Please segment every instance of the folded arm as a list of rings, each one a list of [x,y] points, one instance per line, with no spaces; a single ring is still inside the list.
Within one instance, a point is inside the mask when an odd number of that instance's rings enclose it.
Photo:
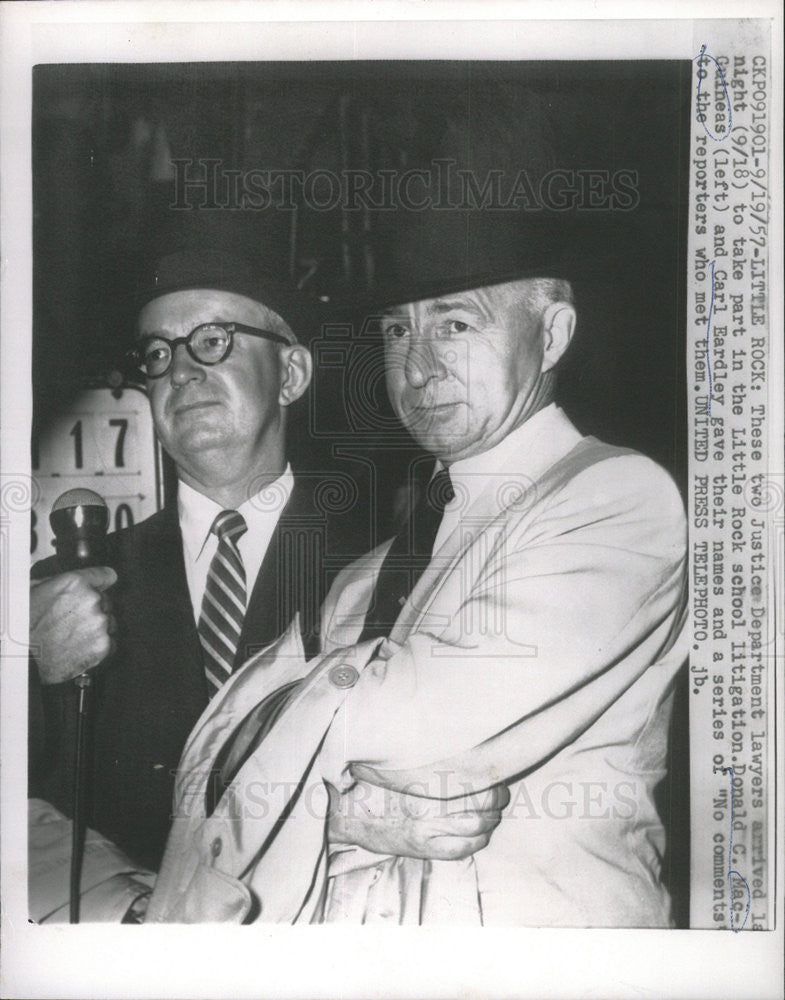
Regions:
[[[423,794],[451,797],[496,784],[532,768],[578,737],[669,648],[680,628],[685,562],[685,525],[682,505],[672,483],[652,462],[636,458],[623,460],[624,482],[608,483],[607,462],[590,468],[559,495],[535,523],[503,535],[473,582],[453,581],[457,596],[446,628],[413,632],[404,644],[368,666],[342,707],[325,750],[343,791],[359,778],[399,790],[429,775]]]

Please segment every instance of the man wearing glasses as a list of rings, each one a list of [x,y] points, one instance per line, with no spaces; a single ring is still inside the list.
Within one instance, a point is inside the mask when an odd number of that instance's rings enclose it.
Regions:
[[[302,304],[284,283],[220,252],[176,253],[161,259],[140,291],[135,360],[145,377],[156,433],[178,472],[177,502],[136,526],[108,536],[108,566],[57,575],[53,559],[37,565],[31,592],[31,643],[35,648],[47,752],[44,773],[33,778],[32,794],[70,812],[75,688],[70,679],[101,662],[95,674],[89,824],[119,845],[138,864],[157,869],[170,824],[173,779],[186,738],[199,716],[233,670],[281,633],[298,611],[306,649],[314,644],[313,623],[323,595],[320,572],[293,572],[291,539],[301,536],[304,516],[314,525],[313,485],[295,481],[286,453],[287,410],[309,387],[312,367],[310,351],[298,338],[307,323]]]

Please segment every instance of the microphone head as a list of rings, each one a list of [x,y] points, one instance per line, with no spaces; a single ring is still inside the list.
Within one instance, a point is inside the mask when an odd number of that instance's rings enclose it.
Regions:
[[[106,536],[109,520],[109,511],[103,498],[90,489],[76,488],[65,492],[54,502],[49,520],[55,535],[55,544],[60,570],[66,571],[106,564]]]
[[[93,491],[85,488],[73,488],[60,495],[54,502],[52,508],[52,513],[64,509],[79,506],[94,506],[106,508],[106,502],[100,495]]]

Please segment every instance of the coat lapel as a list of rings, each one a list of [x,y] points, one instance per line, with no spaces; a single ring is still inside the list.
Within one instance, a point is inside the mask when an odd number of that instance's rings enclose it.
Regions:
[[[495,483],[491,481],[468,509],[461,521],[440,546],[410,594],[390,634],[390,640],[402,644],[414,627],[424,620],[439,593],[453,577],[453,571],[465,558],[468,551],[477,541],[480,536],[487,540],[490,534],[493,545],[494,524],[501,512],[513,503],[515,498],[510,496],[508,504],[500,505],[499,493]],[[436,620],[431,624],[434,630],[440,631],[448,622]]]
[[[321,580],[321,548],[315,528],[315,511],[311,489],[296,476],[293,490],[276,526],[249,599],[234,665],[236,670],[251,657],[275,641],[287,628],[299,611],[306,657],[314,656],[318,649],[314,646],[315,630],[322,593]]]
[[[152,650],[165,649],[170,683],[188,699],[197,702],[207,701],[201,651],[193,615],[185,572],[182,543],[176,507],[171,506],[149,521],[138,551],[138,562],[134,579],[138,579],[134,602],[138,630]]]
[[[482,551],[476,560],[477,566],[485,562],[508,528],[511,518],[517,524],[562,481],[573,476],[600,457],[606,457],[610,449],[593,438],[587,437],[579,440],[533,480],[521,474],[519,484],[511,476],[509,485],[501,491],[498,479],[491,477],[482,492],[464,514],[459,525],[445,540],[409,596],[390,635],[392,642],[403,643],[414,628],[422,625],[440,593],[451,585],[466,589],[467,582],[464,566],[471,564],[467,557],[469,550],[482,541]],[[449,623],[436,614],[428,629],[438,631]],[[521,469],[526,467],[525,456],[521,456]]]
[[[280,519],[270,542],[249,598],[236,653],[234,665],[235,670],[270,643],[277,637],[278,604],[280,583],[278,567],[280,555]]]

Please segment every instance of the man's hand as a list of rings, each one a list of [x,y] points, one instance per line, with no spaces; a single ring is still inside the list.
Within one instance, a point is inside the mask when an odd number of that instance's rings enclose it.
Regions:
[[[65,573],[40,581],[31,581],[30,598],[30,649],[37,663],[41,682],[46,685],[64,682],[97,665],[116,648],[112,636],[116,629],[108,595],[104,592],[118,580],[115,571],[108,567],[94,567]]]
[[[330,787],[331,803],[329,837],[332,842],[356,845],[382,855],[414,857],[436,860],[454,860],[467,857],[488,845],[493,831],[500,822],[502,811],[509,802],[510,795],[506,785],[498,785],[483,792],[457,799],[441,800],[394,792],[359,780],[350,790],[341,795]]]

